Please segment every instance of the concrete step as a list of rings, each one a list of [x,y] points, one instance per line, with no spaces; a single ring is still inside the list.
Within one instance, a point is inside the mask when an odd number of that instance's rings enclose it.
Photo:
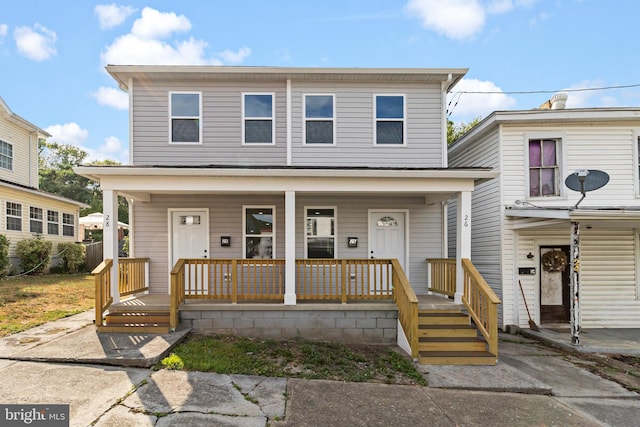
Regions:
[[[485,365],[489,366],[497,364],[497,357],[486,351],[419,351],[419,363],[425,365]]]
[[[484,339],[477,337],[419,337],[419,351],[469,351],[473,352],[478,351],[487,351],[486,342]]]

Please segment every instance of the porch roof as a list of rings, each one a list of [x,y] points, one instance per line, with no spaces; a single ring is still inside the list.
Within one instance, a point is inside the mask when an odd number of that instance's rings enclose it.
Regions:
[[[505,215],[512,218],[518,222],[515,228],[527,228],[557,224],[582,221],[599,221],[607,223],[622,225],[632,223],[640,223],[640,207],[635,206],[625,207],[588,207],[575,209],[571,207],[517,208],[519,207],[505,206]]]

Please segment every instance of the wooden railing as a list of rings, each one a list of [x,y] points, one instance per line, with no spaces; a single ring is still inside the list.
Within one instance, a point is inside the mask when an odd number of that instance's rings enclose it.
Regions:
[[[498,304],[500,304],[500,300],[477,270],[471,261],[465,258],[462,262],[464,273],[462,301],[476,325],[487,341],[489,348],[489,352],[497,356],[498,352]]]
[[[456,259],[443,258],[445,259],[427,259],[430,270],[430,278],[429,291],[442,294],[450,297],[454,297],[456,289]]]
[[[120,296],[124,296],[133,294],[143,292],[148,290],[148,266],[149,258],[119,258],[118,263],[118,283]]]
[[[111,259],[106,259],[99,264],[92,272],[94,276],[95,286],[95,322],[96,326],[101,326],[103,323],[103,314],[113,301],[111,294],[111,269],[113,262]]]
[[[185,269],[186,259],[179,259],[171,272],[170,291],[170,328],[173,332],[177,329],[179,321],[179,307],[185,298]]]
[[[418,347],[419,343],[418,328],[418,299],[398,260],[391,260],[393,272],[393,294],[394,300],[398,308],[398,319],[403,329],[411,350],[411,355],[414,359],[418,357]]]

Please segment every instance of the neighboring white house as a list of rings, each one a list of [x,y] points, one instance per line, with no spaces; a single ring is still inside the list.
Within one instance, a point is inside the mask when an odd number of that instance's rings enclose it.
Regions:
[[[79,241],[91,240],[91,233],[95,230],[103,231],[104,215],[100,212],[95,212],[79,218]],[[121,240],[125,234],[125,230],[128,230],[129,226],[125,222],[118,221],[118,240]]]
[[[492,168],[501,173],[498,177],[477,186],[472,197],[472,261],[502,300],[500,322],[502,326],[513,325],[528,327],[528,317],[519,287],[521,282],[535,323],[570,322],[571,223],[578,223],[580,232],[579,296],[580,324],[586,328],[607,327],[640,328],[640,179],[639,168],[640,108],[604,108],[570,109],[557,108],[494,112],[448,148],[450,166],[461,167],[479,166]],[[601,170],[610,175],[610,181],[603,188],[592,191],[578,204],[582,194],[565,187],[565,178],[580,169]],[[455,249],[455,229],[451,228],[449,242],[450,255]],[[455,201],[449,210],[451,219],[455,221]]]

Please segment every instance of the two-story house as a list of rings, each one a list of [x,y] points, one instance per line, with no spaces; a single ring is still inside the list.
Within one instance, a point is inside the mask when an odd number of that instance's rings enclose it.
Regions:
[[[446,200],[457,197],[465,214],[455,226],[461,230],[457,267],[470,255],[469,208],[475,181],[497,176],[490,168],[450,168],[447,164],[445,93],[465,75],[465,69],[360,69],[188,66],[109,66],[105,69],[130,96],[130,166],[80,167],[76,171],[99,182],[104,194],[105,259],[114,264],[102,266],[111,272],[103,302],[125,293],[115,273],[134,260],[118,260],[114,241],[117,194],[131,199],[130,255],[147,263],[149,294],[176,298],[182,321],[195,329],[279,337],[302,336],[316,338],[389,342],[397,340],[398,307],[390,300],[405,287],[408,294],[427,295],[427,257],[442,258],[446,252]],[[462,273],[458,277],[457,303],[462,299]],[[102,325],[101,312],[96,323]]]
[[[21,267],[15,252],[16,244],[21,240],[31,238],[38,235],[54,243],[54,253],[56,242],[78,242],[78,226],[79,210],[84,204],[39,190],[38,169],[38,139],[50,137],[48,133],[11,111],[5,102],[0,97],[0,203],[2,215],[0,215],[0,232],[8,238],[10,243],[9,255],[15,270],[20,271]]]
[[[640,108],[606,108],[566,109],[560,108],[494,112],[452,145],[449,149],[450,166],[474,165],[492,168],[500,172],[498,177],[477,186],[472,197],[472,261],[502,300],[500,322],[504,326],[529,327],[525,300],[535,324],[556,323],[585,328],[640,328],[640,179],[639,168]],[[610,178],[604,187],[586,192],[583,201],[581,192],[572,190],[564,184],[568,176],[585,169],[604,171]],[[580,262],[572,266],[573,257]],[[456,246],[452,239],[450,249]]]

